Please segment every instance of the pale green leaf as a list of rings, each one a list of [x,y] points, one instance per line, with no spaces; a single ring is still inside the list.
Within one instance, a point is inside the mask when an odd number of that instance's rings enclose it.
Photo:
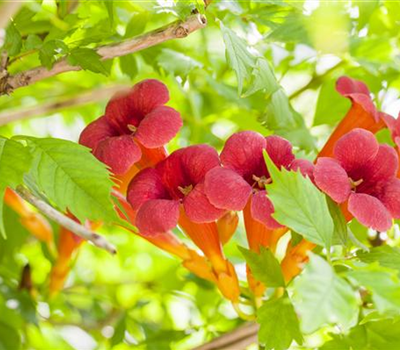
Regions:
[[[254,277],[259,281],[263,283],[268,287],[280,287],[285,286],[285,284],[280,265],[278,261],[274,256],[272,252],[268,248],[262,247],[260,249],[260,253],[259,254],[253,251],[246,249],[240,246],[239,249],[245,257],[246,261],[249,266]]]
[[[265,160],[272,179],[272,183],[266,186],[268,196],[273,203],[275,209],[274,218],[281,224],[290,228],[303,236],[308,240],[316,244],[329,248],[332,243],[334,228],[333,221],[330,214],[325,195],[316,188],[309,178],[305,178],[300,172],[289,171],[283,168],[279,171],[266,152],[264,152]]]
[[[380,265],[388,268],[395,269],[400,272],[400,248],[384,245],[386,246],[377,247],[370,250],[369,252],[359,251],[357,253],[358,258],[362,261],[369,264],[375,262],[379,262]]]
[[[77,48],[72,50],[68,56],[67,59],[70,64],[76,66],[80,66],[82,69],[91,71],[96,73],[100,73],[106,75],[110,74],[106,67],[101,60],[101,57],[95,50],[87,48]]]
[[[252,71],[255,66],[255,57],[248,51],[246,42],[241,38],[233,31],[229,28],[223,25],[221,21],[221,29],[226,49],[226,53],[227,61],[229,65],[235,72],[237,77],[239,94],[243,93],[242,92],[244,79],[245,80],[250,78]]]
[[[91,154],[89,149],[78,144],[69,141],[58,139],[41,139],[30,137],[26,137],[29,147],[33,156],[33,165],[31,174],[40,190],[44,193],[51,202],[53,202],[63,211],[69,210],[82,222],[87,219],[96,221],[97,220],[107,221],[111,222],[117,220],[110,194],[113,183],[110,179],[110,173],[107,171],[106,166],[99,161]]]
[[[252,72],[253,78],[249,88],[245,93],[243,97],[249,96],[260,90],[265,90],[266,93],[271,94],[278,90],[280,86],[277,81],[272,69],[266,59],[261,58],[257,60],[256,66]]]
[[[299,322],[291,302],[286,293],[280,299],[271,299],[265,302],[264,303],[257,313],[257,321],[260,325],[260,329],[258,335],[260,344],[264,344],[266,350],[283,350],[288,349],[293,341],[294,340],[300,345],[303,343],[303,338],[299,328]]]
[[[355,293],[350,285],[342,278],[338,276],[330,265],[322,258],[314,254],[310,254],[310,261],[307,265],[303,273],[294,282],[294,299],[295,308],[301,319],[301,327],[304,333],[312,333],[324,325],[337,324],[346,329],[352,326],[357,319],[358,311],[358,301]]]

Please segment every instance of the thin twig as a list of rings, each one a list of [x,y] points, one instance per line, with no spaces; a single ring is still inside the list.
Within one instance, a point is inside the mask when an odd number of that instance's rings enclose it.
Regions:
[[[259,327],[256,323],[246,323],[246,324],[209,342],[192,350],[245,350],[248,346],[257,342],[257,335]]]
[[[116,85],[114,86],[109,86],[98,89],[66,99],[37,105],[31,107],[8,110],[6,110],[0,113],[0,126],[19,120],[27,119],[36,116],[47,115],[66,108],[75,107],[111,98],[114,94],[122,92],[130,87],[126,85]]]
[[[17,187],[16,191],[20,196],[31,204],[39,210],[45,215],[60,225],[64,227],[72,232],[76,235],[86,240],[92,242],[96,246],[107,251],[112,254],[116,254],[116,248],[111,244],[102,236],[96,233],[89,230],[85,227],[64,215],[42,200],[38,198],[34,195],[27,189],[21,185]]]
[[[115,44],[99,47],[96,52],[100,55],[102,60],[106,60],[127,55],[162,43],[174,39],[187,37],[191,33],[206,26],[207,20],[203,15],[197,14],[189,16],[185,21],[176,21],[166,26],[157,29],[136,37]],[[18,88],[29,85],[44,79],[69,71],[78,71],[82,69],[80,66],[71,66],[65,57],[56,63],[51,70],[41,66],[22,72],[15,75],[6,77],[0,84],[0,95],[7,94]]]

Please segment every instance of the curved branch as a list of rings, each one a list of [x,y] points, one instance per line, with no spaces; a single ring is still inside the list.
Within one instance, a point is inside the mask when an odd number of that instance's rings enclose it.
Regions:
[[[122,92],[130,87],[126,85],[116,85],[114,86],[109,86],[78,95],[67,99],[37,105],[25,108],[6,110],[0,113],[0,126],[19,120],[27,119],[34,116],[38,116],[52,113],[65,108],[74,107],[111,98],[114,94]]]
[[[24,199],[38,209],[45,215],[60,225],[64,227],[72,232],[76,235],[86,240],[92,242],[96,246],[107,251],[112,254],[116,254],[116,248],[111,244],[102,236],[90,230],[64,215],[42,200],[38,198],[34,195],[27,189],[21,185],[17,187],[16,192]]]
[[[196,14],[190,16],[184,21],[176,21],[167,25],[139,36],[114,44],[100,47],[96,50],[102,60],[106,60],[126,55],[157,45],[170,40],[174,39],[187,37],[191,33],[206,26],[207,21],[204,15]],[[7,94],[18,88],[29,85],[44,79],[69,71],[80,71],[82,68],[78,66],[73,66],[68,63],[66,57],[56,62],[53,68],[49,70],[44,67],[38,67],[3,78],[3,81],[0,81],[0,95]]]
[[[243,350],[247,348],[251,344],[257,343],[257,335],[259,327],[257,323],[246,323],[246,324],[209,342],[192,350]]]

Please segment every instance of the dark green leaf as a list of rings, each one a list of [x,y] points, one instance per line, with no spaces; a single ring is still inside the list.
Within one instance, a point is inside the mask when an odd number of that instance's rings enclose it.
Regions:
[[[288,349],[293,341],[294,340],[300,345],[303,343],[303,338],[299,328],[299,322],[291,302],[286,292],[285,295],[278,299],[271,299],[265,302],[264,303],[257,313],[257,321],[260,325],[259,335],[258,333],[259,342],[264,344],[266,350],[283,350]]]
[[[307,179],[299,172],[288,171],[283,168],[279,171],[266,152],[264,152],[265,160],[273,183],[266,186],[269,197],[273,203],[275,209],[274,218],[283,225],[288,227],[301,234],[308,240],[319,245],[329,248],[332,243],[334,228],[333,221],[330,214],[325,195],[316,188],[308,177]]]
[[[25,42],[25,46],[26,50],[34,50],[40,48],[42,45],[42,41],[39,36],[38,36],[34,34],[29,34]]]
[[[76,48],[71,51],[67,58],[68,62],[72,65],[76,66],[80,66],[82,69],[91,71],[96,73],[100,73],[105,75],[109,75],[109,71],[106,67],[101,60],[101,57],[95,50],[87,48]]]
[[[268,287],[280,287],[285,286],[285,284],[280,265],[278,261],[269,249],[264,247],[260,247],[260,254],[242,247],[239,248],[245,258],[247,263],[249,266],[254,277],[259,281],[263,283]]]
[[[126,55],[119,58],[120,62],[120,67],[122,72],[127,75],[132,79],[138,74],[138,68],[136,59],[134,55],[130,54],[131,55]]]
[[[306,333],[311,333],[326,324],[338,324],[345,328],[352,326],[357,319],[358,311],[358,302],[355,293],[347,282],[342,278],[336,275],[332,267],[322,258],[314,254],[310,254],[310,261],[307,265],[303,273],[294,282],[294,303],[301,320],[301,328]]]
[[[334,231],[333,244],[340,244],[346,246],[348,245],[348,230],[346,221],[340,208],[333,200],[328,197],[326,197],[330,214],[333,221],[334,227]]]
[[[109,19],[111,26],[113,26],[114,22],[114,0],[102,0],[102,1],[106,8],[108,13]]]
[[[3,199],[6,188],[9,187],[14,188],[18,185],[23,183],[23,177],[26,172],[28,172],[31,164],[31,157],[28,151],[18,142],[4,138],[0,136],[0,208],[0,231],[4,238],[5,236],[3,217]]]

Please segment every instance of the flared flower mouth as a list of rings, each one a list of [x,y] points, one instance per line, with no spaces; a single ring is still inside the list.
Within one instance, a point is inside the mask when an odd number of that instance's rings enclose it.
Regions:
[[[178,112],[172,108],[164,105],[169,101],[169,94],[166,86],[159,81],[150,79],[140,82],[127,92],[119,94],[111,99],[106,108],[105,115],[88,125],[82,133],[79,142],[92,149],[94,155],[111,168],[112,172],[117,175],[122,175],[128,172],[131,167],[140,160],[143,154],[143,148],[150,149],[156,149],[165,145],[176,135],[182,125],[182,121]]]
[[[226,210],[235,211],[243,210],[251,197],[251,213],[254,218],[271,229],[283,227],[271,217],[274,210],[272,203],[268,198],[265,186],[272,181],[263,158],[263,150],[266,150],[277,167],[295,171],[299,170],[305,175],[312,177],[313,165],[306,160],[296,160],[292,150],[292,145],[286,140],[278,136],[264,137],[260,134],[250,131],[244,131],[232,135],[227,141],[220,156],[223,167],[217,167],[211,170],[206,174],[204,183],[206,196],[215,207]]]
[[[315,181],[318,187],[332,198],[335,202],[340,203],[348,202],[348,211],[364,225],[383,232],[392,226],[392,218],[400,218],[400,180],[396,178],[398,167],[398,157],[396,151],[388,145],[379,145],[373,134],[363,129],[355,129],[337,140],[334,150],[334,158],[323,157],[318,159],[315,169]]]

